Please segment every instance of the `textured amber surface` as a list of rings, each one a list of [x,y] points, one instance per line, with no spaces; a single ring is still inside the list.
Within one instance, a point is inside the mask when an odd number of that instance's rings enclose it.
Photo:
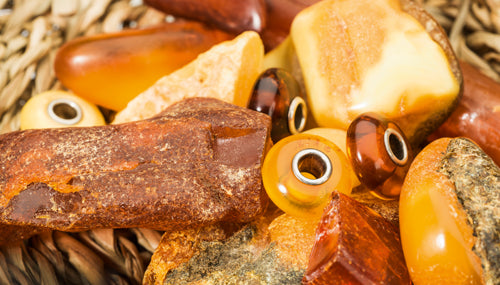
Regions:
[[[256,81],[250,98],[247,107],[250,109],[264,113],[272,117],[272,125],[271,136],[274,143],[283,138],[292,134],[296,134],[302,131],[305,127],[307,116],[307,107],[305,101],[303,100],[299,85],[293,76],[288,72],[282,69],[276,68],[270,68],[263,72]]]
[[[196,22],[179,21],[149,28],[141,29],[133,29],[115,33],[78,38],[68,42],[59,49],[55,61],[55,74],[64,86],[70,89],[76,94],[95,104],[117,111],[123,109],[130,100],[145,90],[163,76],[169,74],[193,60],[201,53],[207,50],[217,43],[234,38],[231,35]]]
[[[374,194],[379,195],[383,198],[393,198],[399,195],[401,186],[408,168],[411,162],[411,149],[404,134],[396,124],[388,120],[382,116],[374,113],[366,113],[357,117],[350,125],[347,131],[347,150],[349,159],[356,174],[361,182],[368,187],[373,190]]]
[[[477,145],[465,138],[441,138],[427,145],[416,157],[409,171],[401,192],[399,212],[401,238],[407,264],[414,284],[500,284],[500,269],[498,265],[500,250],[498,241],[500,214],[500,169],[483,152]]]
[[[336,191],[348,194],[352,191],[351,169],[343,152],[333,143],[322,137],[306,134],[298,134],[287,137],[274,145],[266,156],[262,170],[262,176],[265,189],[272,201],[280,208],[289,214],[300,218],[313,219],[319,218],[323,212],[324,207],[329,203],[331,192]],[[326,155],[331,163],[332,169],[330,177],[325,175],[325,170],[320,158],[312,155],[309,160],[304,160],[297,163],[302,175],[316,181],[322,177],[327,179],[322,183],[313,185],[302,181],[293,171],[293,160],[298,152],[311,149],[319,151]]]
[[[372,210],[351,198],[341,193],[333,193],[331,202],[327,206],[316,231],[316,240],[311,253],[308,268],[303,280],[303,284],[411,284],[409,274],[406,266],[399,236],[394,226]]]
[[[159,116],[146,120],[116,125],[28,130],[3,134],[0,139],[0,225],[31,226],[43,229],[53,229],[67,231],[80,231],[96,228],[148,227],[158,229],[175,229],[210,224],[221,221],[249,222],[263,212],[269,201],[262,185],[261,167],[270,143],[269,131],[271,123],[269,116],[211,98],[190,98],[169,107]]]

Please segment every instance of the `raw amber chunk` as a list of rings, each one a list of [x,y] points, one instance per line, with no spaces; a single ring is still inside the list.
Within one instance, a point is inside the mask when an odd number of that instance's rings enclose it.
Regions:
[[[266,156],[262,170],[262,177],[265,189],[272,201],[281,209],[289,214],[300,218],[311,219],[318,219],[323,212],[324,207],[328,204],[332,192],[337,191],[349,194],[352,189],[351,169],[343,152],[332,142],[322,137],[308,134],[297,134],[285,138],[274,145]]]
[[[303,284],[407,284],[411,283],[397,231],[393,225],[372,210],[344,194],[335,192],[332,196],[332,200],[326,208],[316,231],[316,240],[311,253],[308,268],[303,279]]]
[[[403,181],[411,161],[411,151],[410,146],[402,130],[393,122],[375,113],[367,113],[359,116],[351,123],[347,131],[347,153],[354,171],[362,183],[371,189],[373,189],[373,193],[383,198],[395,198],[399,195]]]
[[[129,101],[142,92],[162,77],[180,68],[193,60],[200,54],[216,44],[233,38],[234,36],[195,22],[181,21],[143,29],[132,29],[110,34],[105,34],[87,37],[81,37],[67,43],[60,48],[56,56],[54,69],[57,77],[65,86],[81,97],[95,104],[117,111],[123,109]]]
[[[269,136],[271,121],[267,115],[211,98],[189,98],[171,106],[159,115],[151,119],[115,125],[50,129],[34,129],[4,134],[0,138],[0,226],[9,225],[68,231],[81,231],[95,228],[144,227],[159,229],[176,229],[211,224],[222,221],[249,222],[263,212],[268,202],[261,180],[261,165],[271,142]]]
[[[302,96],[300,88],[294,77],[288,72],[282,69],[276,68],[270,68],[263,72],[257,80],[247,106],[250,109],[264,113],[272,117],[272,123],[271,136],[274,143],[287,136],[299,133],[305,128],[307,117],[307,106]]]
[[[411,166],[402,188],[399,206],[401,240],[407,264],[414,284],[500,284],[500,245],[499,241],[500,217],[500,169],[474,142],[464,138],[441,138],[427,145],[416,157]]]

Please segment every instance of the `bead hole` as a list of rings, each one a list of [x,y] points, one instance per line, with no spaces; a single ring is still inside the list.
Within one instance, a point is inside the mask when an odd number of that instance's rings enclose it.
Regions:
[[[68,125],[73,125],[77,123],[81,120],[83,115],[81,107],[75,102],[69,99],[65,98],[59,98],[61,99],[56,99],[49,103],[48,108],[48,114],[50,118],[57,122],[61,124]]]
[[[78,114],[77,110],[70,105],[66,103],[58,103],[53,106],[53,111],[55,115],[62,119],[66,120],[70,120],[76,118]]]
[[[300,97],[295,97],[290,104],[289,110],[288,119],[289,130],[291,134],[296,134],[301,132],[304,130],[307,118],[307,107],[305,101]]]
[[[386,149],[392,161],[397,164],[401,166],[405,165],[408,160],[408,149],[405,140],[401,134],[395,130],[391,129],[387,129],[384,138]]]
[[[325,182],[329,179],[331,175],[332,167],[331,163],[328,157],[322,152],[318,150],[314,149],[304,149],[297,153],[294,157],[292,163],[292,169],[295,176],[302,182],[306,184],[313,185],[319,185]]]

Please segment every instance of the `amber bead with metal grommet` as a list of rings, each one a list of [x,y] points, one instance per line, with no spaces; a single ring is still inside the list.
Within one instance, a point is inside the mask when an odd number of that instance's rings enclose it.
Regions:
[[[272,117],[272,126],[271,135],[272,139],[275,143],[287,136],[300,133],[304,130],[307,118],[307,105],[301,94],[300,88],[295,78],[288,72],[282,69],[276,68],[269,68],[262,73],[257,79],[251,96],[247,105],[248,108],[254,110],[267,114]]]
[[[276,143],[267,154],[262,169],[262,176],[265,189],[270,198],[280,209],[289,214],[300,218],[311,219],[320,219],[324,208],[328,203],[332,192],[337,191],[346,194],[350,194],[352,187],[351,171],[345,154],[332,142],[322,137],[308,134],[297,134],[285,138]]]
[[[403,181],[412,159],[412,155],[409,143],[402,130],[395,123],[376,113],[366,113],[357,117],[350,125],[347,131],[347,153],[352,166],[361,183],[370,188],[375,196],[385,199],[394,199],[398,197],[400,193]]]

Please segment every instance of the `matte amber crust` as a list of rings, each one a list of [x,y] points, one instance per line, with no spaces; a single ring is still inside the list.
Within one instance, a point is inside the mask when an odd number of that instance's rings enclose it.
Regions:
[[[411,284],[409,274],[405,262],[399,236],[395,227],[389,222],[369,208],[346,195],[334,191],[331,202],[326,208],[316,231],[316,241],[311,252],[309,266],[301,283],[305,284]]]
[[[0,136],[0,225],[29,226],[67,231],[80,231],[94,228],[145,227],[160,229],[176,229],[181,227],[210,224],[221,221],[247,222],[259,215],[267,205],[268,199],[262,186],[260,170],[264,155],[270,144],[270,118],[264,114],[209,98],[190,98],[173,105],[156,117],[146,120],[129,123],[96,127],[31,130],[10,133]]]

